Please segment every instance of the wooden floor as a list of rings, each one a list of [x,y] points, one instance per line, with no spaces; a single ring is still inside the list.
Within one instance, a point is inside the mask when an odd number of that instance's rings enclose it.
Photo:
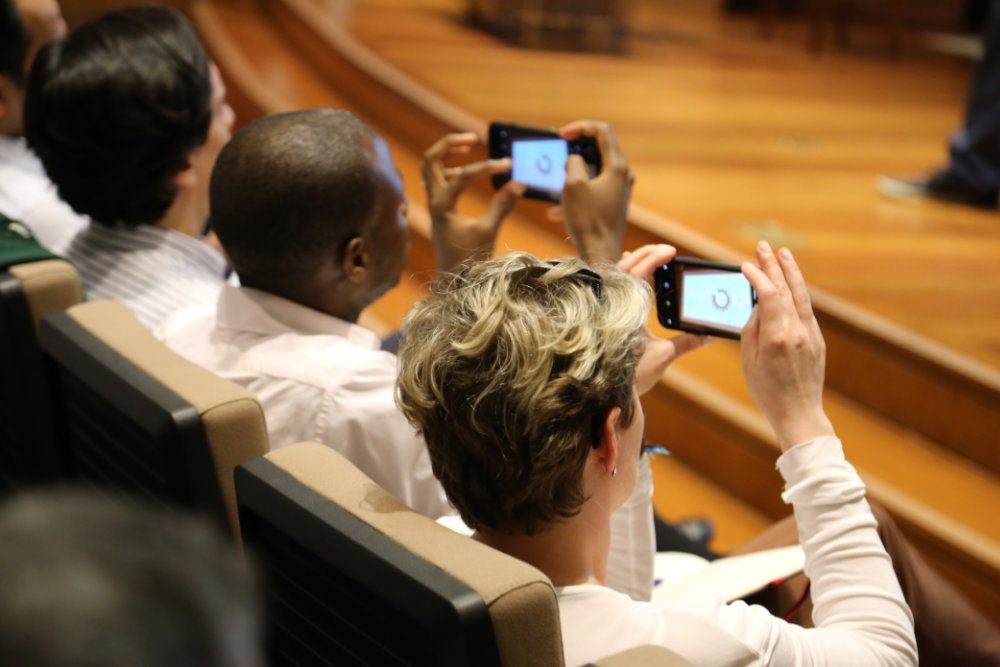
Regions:
[[[750,20],[725,18],[710,3],[687,0],[636,1],[632,21],[635,30],[628,55],[616,56],[535,51],[510,46],[462,23],[462,0],[315,0],[342,14],[352,33],[387,61],[476,115],[554,127],[579,116],[611,120],[638,177],[634,200],[748,255],[759,237],[792,247],[812,283],[990,366],[1000,369],[1000,213],[929,202],[897,202],[880,197],[875,186],[880,173],[913,174],[943,162],[947,135],[960,123],[972,65],[967,62],[915,51],[895,59],[879,52],[879,34],[857,52],[807,52],[801,29],[786,23],[771,43],[759,39]]]

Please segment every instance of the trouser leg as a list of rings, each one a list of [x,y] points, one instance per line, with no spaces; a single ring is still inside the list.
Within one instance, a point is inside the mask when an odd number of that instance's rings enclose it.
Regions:
[[[950,138],[950,162],[944,169],[950,179],[956,180],[969,190],[977,192],[997,191],[1000,186],[1000,0],[990,0],[989,14],[983,37],[984,55],[977,67],[972,83],[967,103],[965,125]]]
[[[1000,633],[987,618],[971,605],[959,591],[928,564],[901,532],[893,519],[882,507],[873,503],[872,508],[879,525],[878,533],[890,556],[906,600],[913,614],[921,666],[926,667],[1000,665]]]

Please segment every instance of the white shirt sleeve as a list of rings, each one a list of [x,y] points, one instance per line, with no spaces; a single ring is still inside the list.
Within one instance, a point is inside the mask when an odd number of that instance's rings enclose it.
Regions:
[[[644,455],[640,459],[635,487],[632,496],[611,517],[611,541],[607,565],[607,585],[611,588],[625,594],[638,601],[649,601],[652,596],[654,573],[655,539],[652,502],[653,486],[650,456]]]
[[[806,554],[805,571],[810,580],[815,628],[809,630],[774,618],[761,646],[764,664],[809,665],[917,665],[917,655],[912,615],[904,599],[890,559],[876,531],[877,523],[865,498],[865,487],[853,467],[845,460],[840,441],[831,435],[794,447],[778,459],[777,466],[787,484],[782,499],[793,505],[801,544]],[[739,614],[739,604],[728,607]]]
[[[786,481],[785,501],[793,503],[801,542],[806,554],[806,573],[810,577],[816,627],[808,630],[772,616],[764,607],[708,599],[696,607],[669,607],[635,601],[606,587],[582,585],[557,589],[567,665],[577,665],[642,644],[661,644],[678,653],[694,665],[811,667],[848,665],[915,666],[918,660],[912,620],[885,549],[876,532],[876,522],[864,497],[865,487],[855,471],[845,460],[838,438],[826,437],[792,448],[778,460],[778,467]]]

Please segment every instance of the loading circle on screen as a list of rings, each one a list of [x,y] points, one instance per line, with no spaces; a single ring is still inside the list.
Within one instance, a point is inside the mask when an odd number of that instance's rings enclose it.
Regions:
[[[724,311],[728,309],[732,300],[730,295],[725,289],[719,288],[716,292],[711,295],[711,300],[713,305],[717,310]]]
[[[539,173],[544,174],[548,174],[552,170],[553,164],[552,160],[547,154],[542,154],[535,160],[535,166]]]

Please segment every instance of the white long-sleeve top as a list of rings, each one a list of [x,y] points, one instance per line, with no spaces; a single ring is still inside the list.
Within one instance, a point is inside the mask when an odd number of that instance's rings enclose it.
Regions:
[[[636,601],[607,587],[592,585],[567,586],[557,589],[567,666],[579,665],[641,644],[665,645],[696,666],[806,666],[917,665],[917,653],[911,613],[905,602],[888,556],[876,532],[876,522],[865,499],[865,487],[852,466],[845,460],[839,439],[825,436],[793,448],[778,458],[778,468],[785,480],[784,502],[793,504],[800,540],[806,555],[805,570],[811,581],[815,628],[805,629],[774,617],[763,607],[707,599],[700,607],[663,607]]]

